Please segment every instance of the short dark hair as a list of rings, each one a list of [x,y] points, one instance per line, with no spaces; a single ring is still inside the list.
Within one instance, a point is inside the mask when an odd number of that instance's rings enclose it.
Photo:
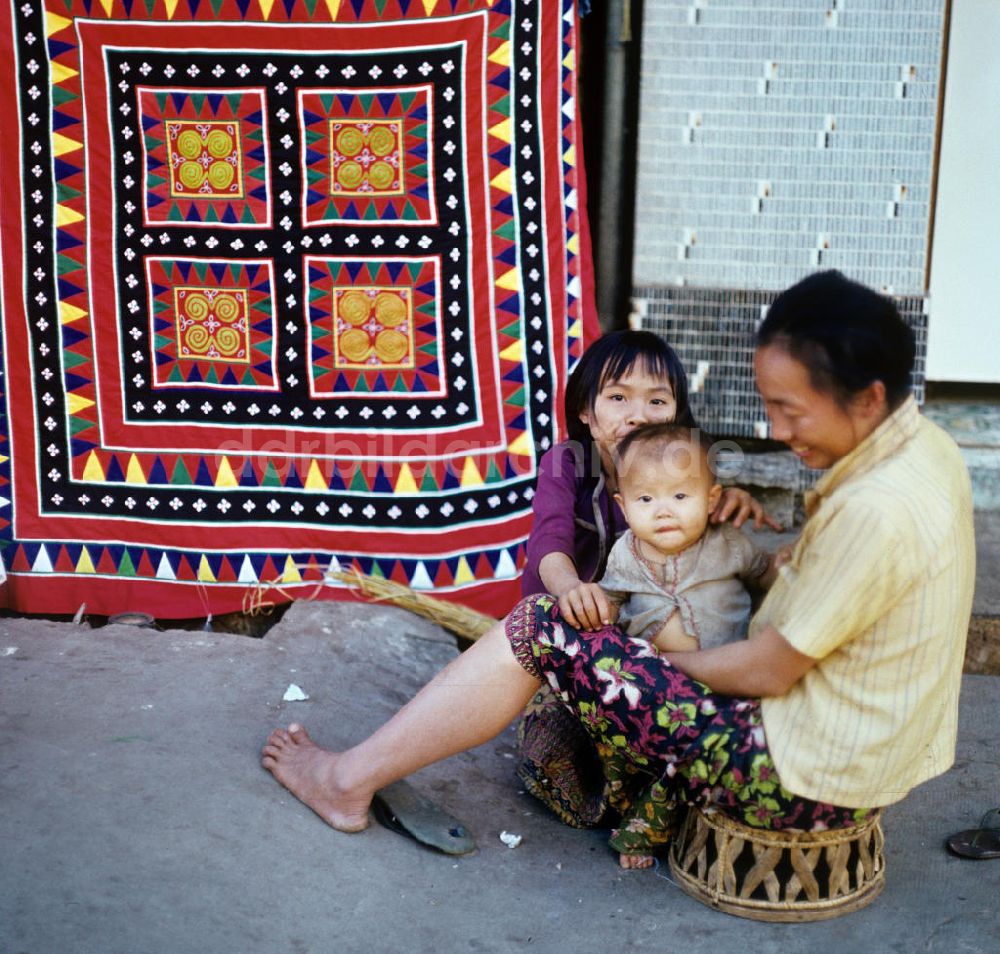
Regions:
[[[661,375],[669,381],[677,407],[674,421],[694,427],[695,423],[688,401],[687,377],[682,364],[674,349],[660,336],[650,331],[629,329],[609,333],[597,339],[585,351],[567,381],[564,403],[565,418],[569,439],[588,445],[591,439],[588,426],[580,420],[581,413],[592,410],[601,389],[608,380],[618,380],[637,364],[644,365],[652,374]]]
[[[911,391],[911,374],[915,357],[915,337],[890,299],[861,284],[848,279],[838,271],[832,270],[810,275],[782,293],[774,300],[757,332],[757,347],[779,346],[808,369],[812,385],[818,390],[829,394],[842,406],[846,406],[853,396],[877,380],[884,384],[889,409],[897,408]]]
[[[674,422],[645,423],[631,431],[616,445],[614,459],[615,469],[620,474],[621,464],[629,451],[647,445],[656,445],[661,448],[678,441],[686,443],[698,448],[702,455],[706,464],[710,465],[713,441],[710,435],[699,428]]]

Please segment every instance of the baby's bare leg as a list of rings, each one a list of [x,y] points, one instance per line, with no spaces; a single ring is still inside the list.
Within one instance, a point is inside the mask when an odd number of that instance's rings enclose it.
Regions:
[[[641,855],[620,853],[619,859],[621,868],[630,870],[650,868],[654,863],[655,858],[651,855]]]
[[[262,752],[262,765],[285,787],[335,828],[351,832],[366,827],[368,808],[375,791],[441,759],[484,743],[503,731],[530,700],[540,683],[520,666],[509,647],[502,622],[490,628],[478,642],[447,666],[393,717],[364,742],[342,753],[332,753],[315,745],[302,727],[296,724],[272,733]]]

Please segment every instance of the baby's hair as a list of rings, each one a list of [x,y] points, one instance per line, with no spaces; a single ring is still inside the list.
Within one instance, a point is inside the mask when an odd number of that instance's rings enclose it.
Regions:
[[[673,348],[660,336],[650,331],[629,329],[610,333],[599,338],[586,349],[567,381],[564,404],[568,436],[571,441],[587,444],[591,441],[589,427],[580,420],[581,413],[592,411],[601,388],[609,381],[618,380],[638,364],[646,368],[650,373],[668,380],[676,403],[675,422],[692,427],[696,426],[688,401],[687,379],[682,363]]]
[[[710,468],[713,439],[703,429],[673,422],[644,424],[631,431],[616,446],[614,457],[616,472],[621,485],[623,475],[622,464],[630,451],[637,452],[644,451],[651,456],[662,457],[663,453],[670,444],[681,441],[697,448],[703,457],[703,463]]]
[[[773,346],[781,348],[807,368],[814,388],[833,397],[841,407],[846,407],[853,396],[879,379],[885,385],[888,407],[896,408],[910,392],[910,378],[915,356],[915,337],[891,300],[831,269],[810,275],[779,295],[772,304],[757,333],[757,347]]]

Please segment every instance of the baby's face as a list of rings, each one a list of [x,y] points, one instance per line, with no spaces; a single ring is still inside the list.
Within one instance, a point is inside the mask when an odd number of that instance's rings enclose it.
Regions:
[[[705,532],[710,514],[719,500],[721,489],[716,483],[705,456],[699,448],[682,441],[675,441],[666,447],[661,457],[641,448],[625,457],[619,469],[619,491],[616,496],[631,529],[640,542],[644,555],[653,558],[666,556],[680,551],[697,541]]]

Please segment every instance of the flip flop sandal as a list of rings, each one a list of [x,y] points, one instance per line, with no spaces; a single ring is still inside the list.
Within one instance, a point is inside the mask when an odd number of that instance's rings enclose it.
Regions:
[[[422,844],[450,855],[462,855],[470,853],[476,849],[475,841],[460,821],[448,814],[417,791],[405,781],[399,781],[377,791],[372,802],[373,816],[386,828],[409,836]]]
[[[993,809],[983,816],[979,828],[961,831],[950,836],[946,841],[947,848],[956,855],[977,860],[983,860],[1000,858],[1000,809]]]

